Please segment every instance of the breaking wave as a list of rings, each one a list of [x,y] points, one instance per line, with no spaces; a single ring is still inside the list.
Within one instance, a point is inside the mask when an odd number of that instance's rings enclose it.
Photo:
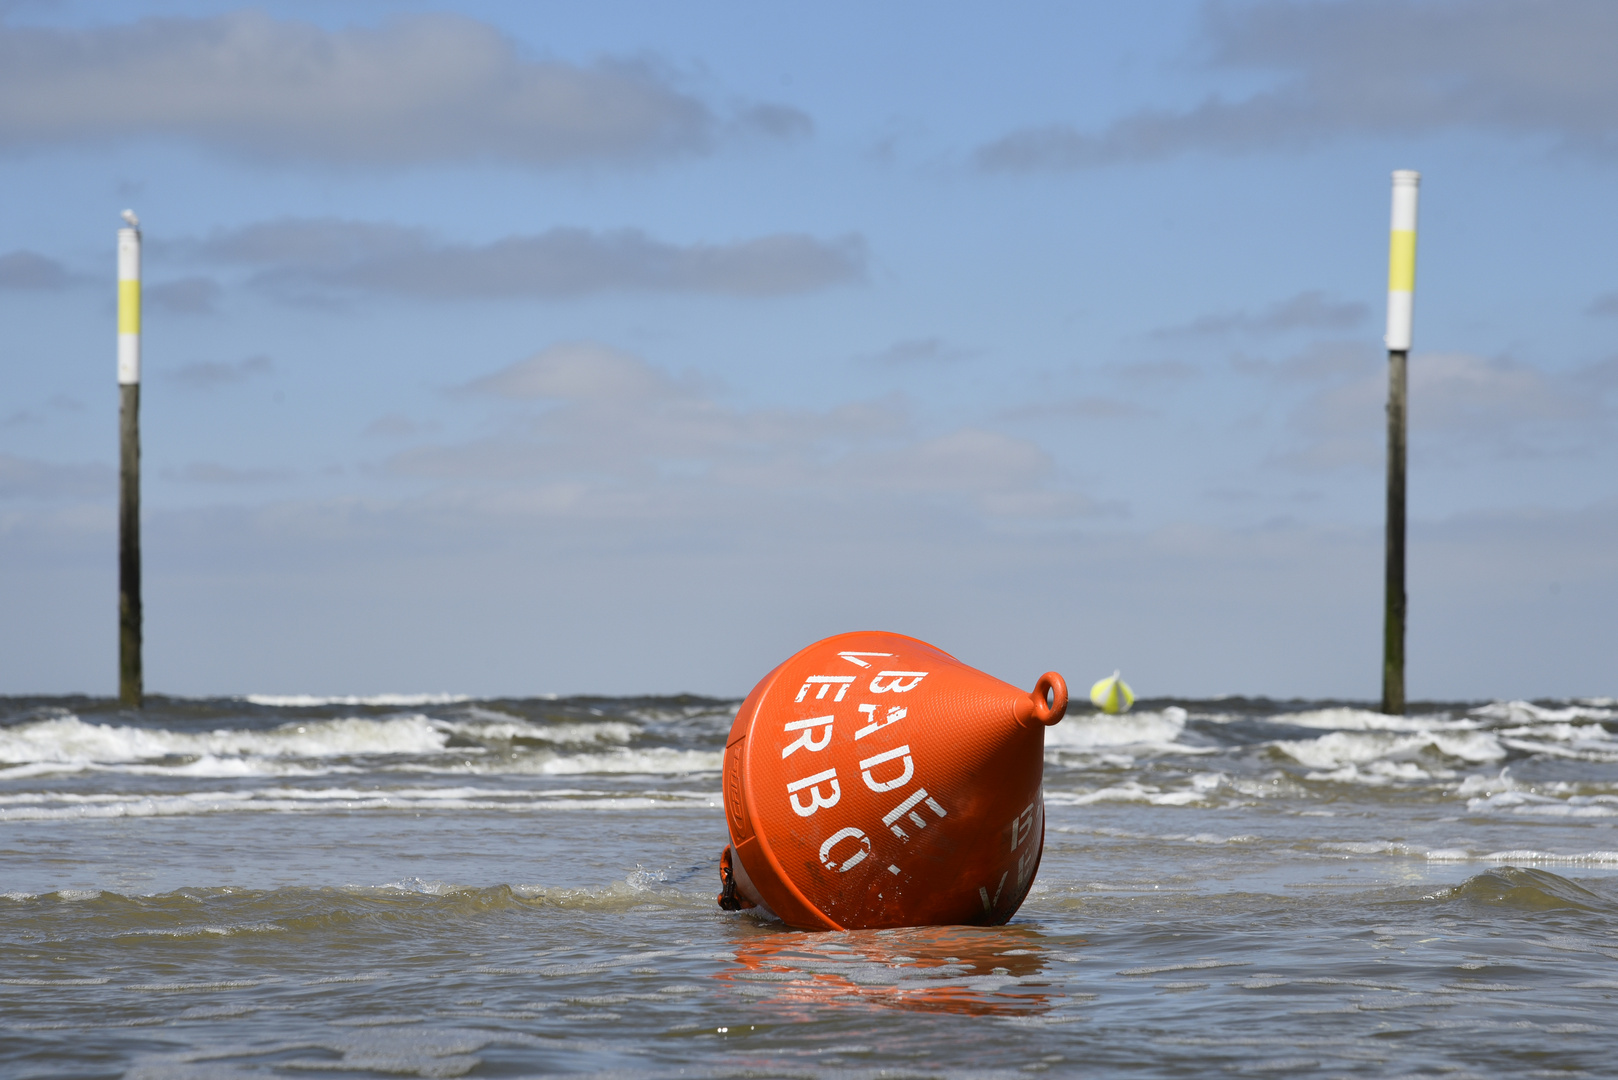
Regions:
[[[461,718],[449,719],[417,713],[384,717],[343,717],[286,722],[266,729],[236,727],[194,732],[84,721],[74,714],[61,714],[0,728],[0,779],[80,772],[122,772],[140,775],[207,777],[292,777],[380,771],[561,775],[600,773],[682,774],[718,770],[721,755],[716,751],[654,746],[632,746],[644,732],[640,724],[613,719],[540,723],[490,709],[472,708]]]
[[[1117,747],[1148,748],[1153,747],[1166,748],[1174,745],[1185,728],[1189,714],[1181,707],[1169,706],[1159,711],[1145,710],[1119,715],[1097,713],[1089,715],[1071,715],[1062,723],[1048,729],[1045,736],[1046,749],[1059,752],[1074,751],[1091,751]]]

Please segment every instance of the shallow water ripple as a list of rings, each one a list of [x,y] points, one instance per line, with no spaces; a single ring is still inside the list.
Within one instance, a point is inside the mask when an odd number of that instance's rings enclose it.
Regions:
[[[716,856],[725,839],[715,767],[734,703],[687,698],[482,701],[443,697],[160,701],[138,716],[89,699],[0,699],[0,1076],[1009,1076],[1043,1072],[1179,1078],[1226,1074],[1604,1076],[1618,1051],[1610,1016],[1618,997],[1618,742],[1613,701],[1458,703],[1389,719],[1342,702],[1144,702],[1126,718],[1074,716],[1053,731],[1047,750],[1048,833],[1037,886],[1010,926],[805,934],[715,908]]]

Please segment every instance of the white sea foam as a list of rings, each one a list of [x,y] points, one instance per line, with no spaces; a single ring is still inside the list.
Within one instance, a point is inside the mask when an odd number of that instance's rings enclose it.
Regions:
[[[1299,793],[1290,782],[1235,776],[1219,772],[1204,772],[1191,775],[1184,784],[1168,787],[1132,779],[1094,789],[1065,790],[1047,789],[1044,797],[1049,806],[1081,806],[1101,802],[1142,803],[1159,806],[1196,806],[1203,809],[1224,805],[1251,805],[1253,800]]]
[[[1362,855],[1381,854],[1412,855],[1417,851],[1405,843],[1392,841],[1350,841],[1348,842],[1325,842],[1318,846],[1323,851]]]
[[[449,720],[418,714],[377,718],[354,717],[286,723],[269,730],[220,729],[204,733],[85,722],[71,713],[0,729],[0,777],[12,780],[42,775],[114,771],[134,774],[196,777],[317,776],[378,769],[497,772],[692,772],[718,768],[719,754],[652,749],[632,751],[626,747],[639,731],[635,725],[616,720],[546,724],[479,709],[473,718]],[[567,749],[586,751],[569,757]]]
[[[1336,707],[1295,713],[1283,713],[1266,718],[1268,722],[1300,727],[1346,731],[1370,731],[1415,732],[1470,730],[1480,727],[1478,720],[1467,718],[1456,719],[1440,715],[1392,716],[1368,710],[1348,707]]]
[[[382,719],[346,718],[285,725],[268,731],[227,729],[196,733],[82,722],[77,716],[61,717],[0,729],[0,761],[8,764],[153,761],[169,757],[234,756],[315,758],[361,754],[424,753],[444,749],[451,732],[422,715]]]
[[[1579,743],[1584,742],[1611,743],[1611,738],[1601,724],[1576,724],[1564,722],[1554,722],[1497,729],[1497,734],[1504,736],[1530,737],[1535,739]]]
[[[536,724],[522,719],[484,710],[473,710],[480,718],[473,721],[433,721],[445,731],[481,740],[528,740],[563,746],[589,746],[595,744],[628,744],[639,730],[635,725],[620,721],[600,721]]]
[[[1504,812],[1519,815],[1571,818],[1597,818],[1618,816],[1618,795],[1572,795],[1562,798],[1520,790],[1508,790],[1469,799],[1467,805],[1470,811],[1482,813]]]
[[[1164,791],[1158,787],[1131,780],[1092,791],[1078,792],[1046,791],[1046,802],[1051,805],[1064,806],[1081,806],[1101,802],[1133,802],[1161,806],[1180,806],[1203,801],[1208,798],[1209,791],[1196,789]]]
[[[1446,780],[1454,777],[1454,771],[1440,768],[1424,768],[1414,762],[1375,761],[1363,766],[1352,763],[1330,770],[1316,770],[1306,774],[1307,780],[1340,783],[1352,783],[1373,786],[1384,786],[1396,783],[1415,783],[1431,780]]]
[[[1498,774],[1479,773],[1466,776],[1456,788],[1456,794],[1467,797],[1504,791],[1518,790],[1518,783],[1510,777],[1510,767],[1502,768]]]
[[[183,938],[204,935],[226,937],[250,934],[286,932],[286,927],[271,923],[259,922],[255,923],[222,925],[196,924],[170,928],[125,930],[119,935],[123,937],[170,937]]]
[[[102,794],[44,793],[4,796],[0,804],[0,821],[181,817],[206,814],[252,812],[407,811],[479,810],[512,812],[649,810],[678,804],[717,806],[722,796],[717,792],[645,792],[620,797],[604,792],[575,791],[567,792],[472,787],[375,789],[278,787],[245,791],[212,790],[175,794]]]
[[[1164,747],[1175,743],[1185,726],[1189,714],[1182,708],[1170,706],[1160,711],[1146,711],[1117,715],[1101,714],[1070,716],[1060,724],[1046,730],[1045,743],[1047,749],[1066,751],[1080,751],[1111,747],[1131,747],[1135,746]],[[1176,747],[1183,750],[1192,748]]]
[[[1480,764],[1504,759],[1507,752],[1493,734],[1483,731],[1429,731],[1406,733],[1380,731],[1335,731],[1312,740],[1278,740],[1272,745],[1312,771],[1308,779],[1379,784],[1447,777],[1454,775],[1445,765],[1463,763]]]
[[[591,774],[642,775],[682,775],[720,771],[723,761],[723,752],[689,750],[661,747],[649,747],[641,749],[624,748],[595,753],[563,754],[538,753],[496,758],[471,757],[460,761],[412,761],[395,763],[377,771],[429,774],[569,776]]]
[[[704,751],[667,748],[648,748],[640,750],[623,750],[609,753],[579,754],[553,758],[542,763],[537,771],[550,775],[564,775],[594,773],[623,774],[684,774],[721,770],[724,754],[720,751]]]
[[[1428,861],[1439,862],[1464,862],[1469,861],[1473,858],[1472,854],[1464,849],[1438,849],[1425,852],[1425,857]]]
[[[1502,729],[1497,733],[1503,746],[1533,754],[1599,762],[1618,762],[1618,739],[1614,739],[1601,724],[1577,724],[1555,722]]]
[[[1607,720],[1618,719],[1618,711],[1587,702],[1559,708],[1546,708],[1526,701],[1516,700],[1507,702],[1494,702],[1470,710],[1473,715],[1492,720],[1516,723],[1538,723],[1580,720]]]
[[[239,699],[255,705],[275,707],[302,708],[337,705],[346,706],[416,707],[460,703],[472,700],[468,695],[441,693],[421,694],[391,694],[330,696],[249,694]]]
[[[1578,853],[1558,853],[1529,849],[1520,849],[1497,851],[1484,854],[1470,852],[1463,849],[1442,849],[1426,852],[1424,856],[1430,862],[1477,862],[1493,864],[1520,864],[1527,863],[1557,865],[1584,865],[1599,866],[1618,865],[1618,851],[1593,851]]]
[[[1420,858],[1431,863],[1560,863],[1571,866],[1603,866],[1618,863],[1618,852],[1577,852],[1571,853],[1541,852],[1532,848],[1516,848],[1502,852],[1474,852],[1462,847],[1424,848],[1398,840],[1342,840],[1319,845],[1322,852],[1340,852],[1346,855],[1398,855],[1410,858]]]

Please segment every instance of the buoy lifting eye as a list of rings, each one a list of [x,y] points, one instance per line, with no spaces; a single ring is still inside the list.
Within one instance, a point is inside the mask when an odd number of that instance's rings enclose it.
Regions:
[[[1068,690],[1063,676],[1056,672],[1052,671],[1042,675],[1030,695],[1033,704],[1032,717],[1047,726],[1054,725],[1064,717],[1068,702]]]

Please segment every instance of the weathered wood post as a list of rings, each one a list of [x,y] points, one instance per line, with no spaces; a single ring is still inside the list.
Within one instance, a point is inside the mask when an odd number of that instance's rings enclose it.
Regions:
[[[1405,583],[1407,410],[1408,353],[1411,345],[1419,172],[1402,170],[1392,172],[1392,204],[1386,337],[1389,384],[1387,410],[1388,432],[1383,681],[1381,712],[1401,716],[1405,711],[1405,642],[1407,597]]]
[[[119,611],[119,698],[122,705],[140,708],[143,704],[142,613],[140,533],[140,449],[139,426],[140,368],[140,283],[141,237],[138,219],[130,209],[122,215],[128,226],[118,231],[118,328],[117,373],[120,395]]]

